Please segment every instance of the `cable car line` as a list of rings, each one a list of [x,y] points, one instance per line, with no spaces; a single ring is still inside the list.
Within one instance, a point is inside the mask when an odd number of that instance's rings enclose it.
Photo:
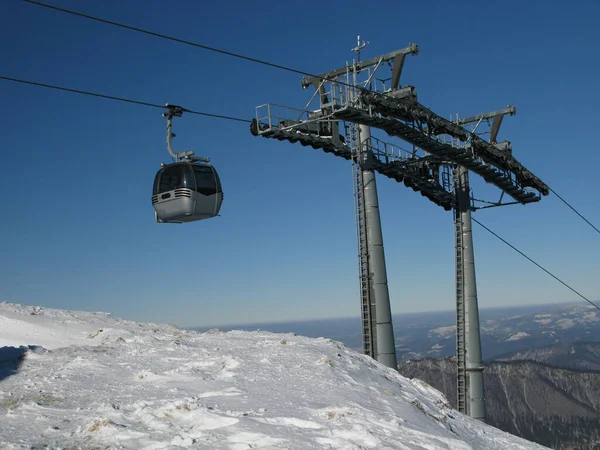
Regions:
[[[167,107],[162,105],[103,94],[80,90],[42,83],[19,79],[0,75],[0,79],[63,91],[96,97],[144,106],[162,109]],[[524,257],[577,295],[596,308],[600,310],[600,307],[543,267],[490,229],[473,217],[473,221]],[[228,120],[250,123],[251,121],[244,119],[234,117],[184,109],[187,113]],[[576,210],[558,194],[550,188],[554,194],[593,228],[600,233],[600,231]],[[214,215],[219,214],[215,206]],[[213,173],[212,177],[217,177]]]
[[[294,73],[312,77],[316,77],[316,75],[289,67],[251,57],[228,51],[209,46],[186,40],[148,30],[93,16],[75,11],[51,5],[34,0],[24,0],[25,2],[58,11],[100,22],[119,27],[161,38],[192,46],[256,63],[272,67]]]
[[[565,282],[560,279],[542,266],[531,258],[521,251],[483,224],[476,219],[472,217],[472,221],[473,221],[507,245],[531,262],[539,268],[573,292],[590,304],[596,308],[600,310],[600,306],[599,306],[580,293]]]
[[[317,75],[289,67],[209,46],[132,26],[59,7],[33,0],[22,0],[28,3],[103,23],[114,26],[176,42],[237,58],[286,71],[310,77],[319,77]],[[79,90],[72,89],[0,76],[1,79],[82,94],[146,106],[164,109],[165,107],[161,105]],[[598,309],[600,307],[591,301],[543,267],[481,223],[473,218],[474,221],[503,242],[586,301]],[[252,122],[244,119],[189,110],[184,110],[188,113],[248,123]],[[556,192],[550,189],[556,196],[597,232],[600,234],[600,230],[596,227]],[[363,90],[367,90],[366,88],[351,86]]]
[[[19,79],[0,75],[0,79],[41,87],[101,98],[144,106],[162,109],[167,107],[162,105],[103,94],[76,89]],[[235,117],[204,112],[184,109],[186,113],[197,115],[246,123],[251,123],[250,120]],[[550,191],[555,194],[558,198],[596,231],[600,234],[600,230],[596,227],[563,198],[550,187]],[[502,239],[473,218],[479,224],[500,239]],[[513,247],[517,251],[529,260],[528,257]],[[504,241],[507,245],[511,245],[508,242]],[[546,270],[543,267],[539,266],[542,270]],[[32,0],[23,0],[27,2]],[[534,264],[538,264],[531,260]],[[555,276],[548,272],[550,275]]]
[[[44,3],[36,0],[23,0],[26,2],[35,5],[96,21],[110,25],[165,39],[218,53],[230,56],[263,65],[314,78],[318,78],[320,76],[286,66],[232,52],[186,40],[117,22],[90,15]],[[595,226],[558,194],[554,190],[550,189],[560,200],[577,214],[582,219],[596,231],[600,234],[600,230]],[[193,112],[189,111],[190,113],[203,115],[246,122],[251,122],[243,119],[234,119],[227,117]],[[350,85],[339,81],[339,84],[353,87],[361,90],[368,91],[363,87]],[[147,106],[163,107],[163,106],[148,104]],[[129,101],[132,103],[138,103],[133,101]]]
[[[35,0],[24,0],[25,2],[58,11],[119,27],[188,45],[241,59],[279,69],[298,74],[311,77],[319,77],[313,74],[286,66],[224,50],[171,36],[116,22],[79,12],[51,5]],[[600,234],[600,230],[596,227],[558,194],[554,190],[550,189],[556,196],[597,232]],[[357,88],[366,90],[368,89],[359,87]],[[238,120],[243,121],[243,119]]]
[[[0,75],[0,79],[31,85],[53,89],[74,93],[134,104],[156,108],[165,109],[166,106],[157,104],[97,93],[53,85],[25,80]],[[551,273],[495,233],[474,218],[472,220],[519,253],[527,259],[588,302],[600,310],[599,307]],[[187,113],[228,120],[250,123],[250,120],[228,116],[184,109]],[[557,193],[550,188],[551,191],[562,201],[591,226],[600,233],[598,229],[586,219]]]
[[[103,94],[81,90],[69,88],[53,85],[9,77],[0,75],[0,79],[26,84],[69,92],[112,100],[144,106],[163,109],[164,110],[167,106],[119,97]],[[186,113],[221,119],[222,119],[247,123],[251,123],[251,120],[244,119],[235,117],[185,109]]]
[[[35,0],[22,0],[28,3],[39,6],[96,21],[110,25],[153,36],[203,49],[255,63],[275,68],[297,74],[313,78],[319,78],[321,76],[287,66],[247,56],[241,54],[194,42],[152,31],[109,20],[67,9],[48,4]],[[338,84],[364,91],[369,91],[367,87],[357,86],[337,80]]]
[[[573,211],[597,232],[600,234],[600,230],[595,226],[581,214],[571,205],[564,199],[555,191],[551,188],[549,188],[551,192],[555,195],[566,205]]]

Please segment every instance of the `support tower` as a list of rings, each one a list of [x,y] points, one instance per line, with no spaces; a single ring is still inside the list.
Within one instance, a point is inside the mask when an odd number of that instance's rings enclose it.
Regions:
[[[527,204],[536,202],[549,193],[549,187],[514,158],[510,141],[497,142],[496,137],[504,115],[514,115],[515,107],[458,120],[448,120],[419,103],[416,90],[412,85],[401,86],[400,79],[406,55],[417,55],[420,49],[412,42],[408,47],[363,61],[358,60],[341,68],[316,76],[307,76],[302,79],[302,87],[315,87],[315,92],[303,110],[272,104],[259,105],[251,125],[252,135],[298,143],[352,161],[356,202],[363,339],[363,351],[391,367],[395,367],[395,350],[375,179],[375,172],[401,183],[448,211],[453,210],[456,246],[457,368],[459,410],[481,420],[485,420],[485,402],[471,223],[471,211],[513,204]],[[479,200],[472,196],[469,184],[469,171],[501,190],[499,201]],[[373,130],[386,133],[390,137],[401,140],[403,145],[385,142],[373,134]],[[376,73],[386,66],[392,70],[388,78],[375,78]],[[340,135],[340,126],[344,126],[345,133]],[[319,105],[315,108],[310,106],[314,101]],[[364,47],[360,42],[355,51]],[[504,202],[504,195],[512,198]]]

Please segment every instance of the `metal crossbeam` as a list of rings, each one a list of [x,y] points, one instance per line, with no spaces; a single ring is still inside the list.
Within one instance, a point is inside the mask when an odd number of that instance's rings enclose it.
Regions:
[[[373,169],[379,173],[419,192],[425,197],[446,210],[450,210],[454,207],[455,197],[453,193],[445,189],[439,182],[424,171],[423,161],[417,160],[402,159],[396,155],[379,151],[377,145],[373,150]],[[309,146],[348,160],[352,160],[352,151],[346,144],[339,141],[335,142],[332,138],[315,135],[313,131],[300,126],[289,128],[274,126],[269,127],[268,123],[261,123],[255,118],[251,125],[251,131],[253,135],[295,143],[299,143],[304,146]]]
[[[428,148],[420,147],[425,150],[433,152],[437,151],[438,135],[447,134],[465,143],[468,147],[462,150],[463,154],[459,158],[456,151],[449,151],[447,158],[482,176],[487,181],[497,186],[518,201],[529,204],[531,196],[523,195],[523,190],[518,186],[530,187],[545,195],[549,194],[549,187],[527,169],[510,154],[503,151],[491,143],[487,142],[477,135],[468,131],[459,125],[434,113],[427,108],[410,98],[396,99],[372,92],[364,92],[362,97],[365,102],[388,121],[393,118],[398,121],[415,122],[426,124],[427,128],[422,130],[419,137]],[[500,174],[494,175],[494,169],[487,170],[483,164],[495,166],[499,171],[510,172],[514,180]],[[389,128],[390,124],[384,125]]]
[[[523,204],[539,201],[540,197],[534,193],[524,189],[524,181],[519,182],[513,178],[520,178],[512,172],[508,172],[494,167],[478,155],[474,155],[470,149],[456,147],[439,139],[434,134],[428,134],[409,124],[395,118],[371,115],[367,110],[349,107],[334,109],[332,116],[337,119],[350,121],[382,129],[390,135],[398,137],[444,160],[449,161],[465,167],[481,176],[486,181],[498,187],[517,201]],[[525,179],[525,183],[530,184]],[[478,136],[474,137],[481,140]]]
[[[318,85],[324,80],[336,80],[339,76],[344,75],[349,71],[352,72],[359,72],[369,67],[389,61],[398,57],[401,57],[407,54],[418,55],[419,51],[419,47],[414,43],[410,43],[408,47],[398,50],[373,58],[360,62],[355,63],[354,65],[334,70],[315,77],[310,77],[306,76],[302,78],[301,85],[306,90],[311,84]],[[398,72],[397,77],[399,81],[400,74]]]
[[[507,115],[511,115],[511,116],[516,114],[516,108],[510,104],[508,107],[504,109],[482,114],[477,115],[465,118],[459,119],[456,122],[457,124],[462,125],[480,121],[481,120],[494,118],[499,115],[502,116]]]

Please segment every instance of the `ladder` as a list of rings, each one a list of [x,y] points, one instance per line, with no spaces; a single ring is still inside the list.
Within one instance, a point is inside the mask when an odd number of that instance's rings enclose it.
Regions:
[[[466,378],[466,350],[465,346],[466,324],[465,310],[464,287],[464,263],[463,224],[461,210],[458,204],[458,198],[461,187],[462,188],[460,180],[458,178],[460,171],[455,168],[455,190],[457,197],[457,203],[454,209],[455,241],[456,267],[456,321],[457,325],[456,334],[457,379],[457,410],[466,414],[466,397],[467,393]]]
[[[364,201],[364,186],[362,172],[359,162],[359,158],[360,152],[358,135],[358,125],[351,123],[347,123],[345,128],[346,140],[353,153],[352,164],[352,171],[354,191],[355,210],[357,229],[358,262],[361,305],[361,325],[362,331],[363,353],[369,355],[376,360],[376,326],[374,326],[375,315],[374,306],[371,301],[371,286],[369,274],[369,259],[367,241],[366,215]]]

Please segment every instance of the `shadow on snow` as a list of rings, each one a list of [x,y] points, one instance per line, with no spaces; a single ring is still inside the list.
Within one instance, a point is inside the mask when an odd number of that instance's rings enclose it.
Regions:
[[[31,350],[35,351],[38,346],[25,346],[17,347],[5,346],[0,348],[0,382],[12,375],[16,374],[24,361],[27,351]]]

